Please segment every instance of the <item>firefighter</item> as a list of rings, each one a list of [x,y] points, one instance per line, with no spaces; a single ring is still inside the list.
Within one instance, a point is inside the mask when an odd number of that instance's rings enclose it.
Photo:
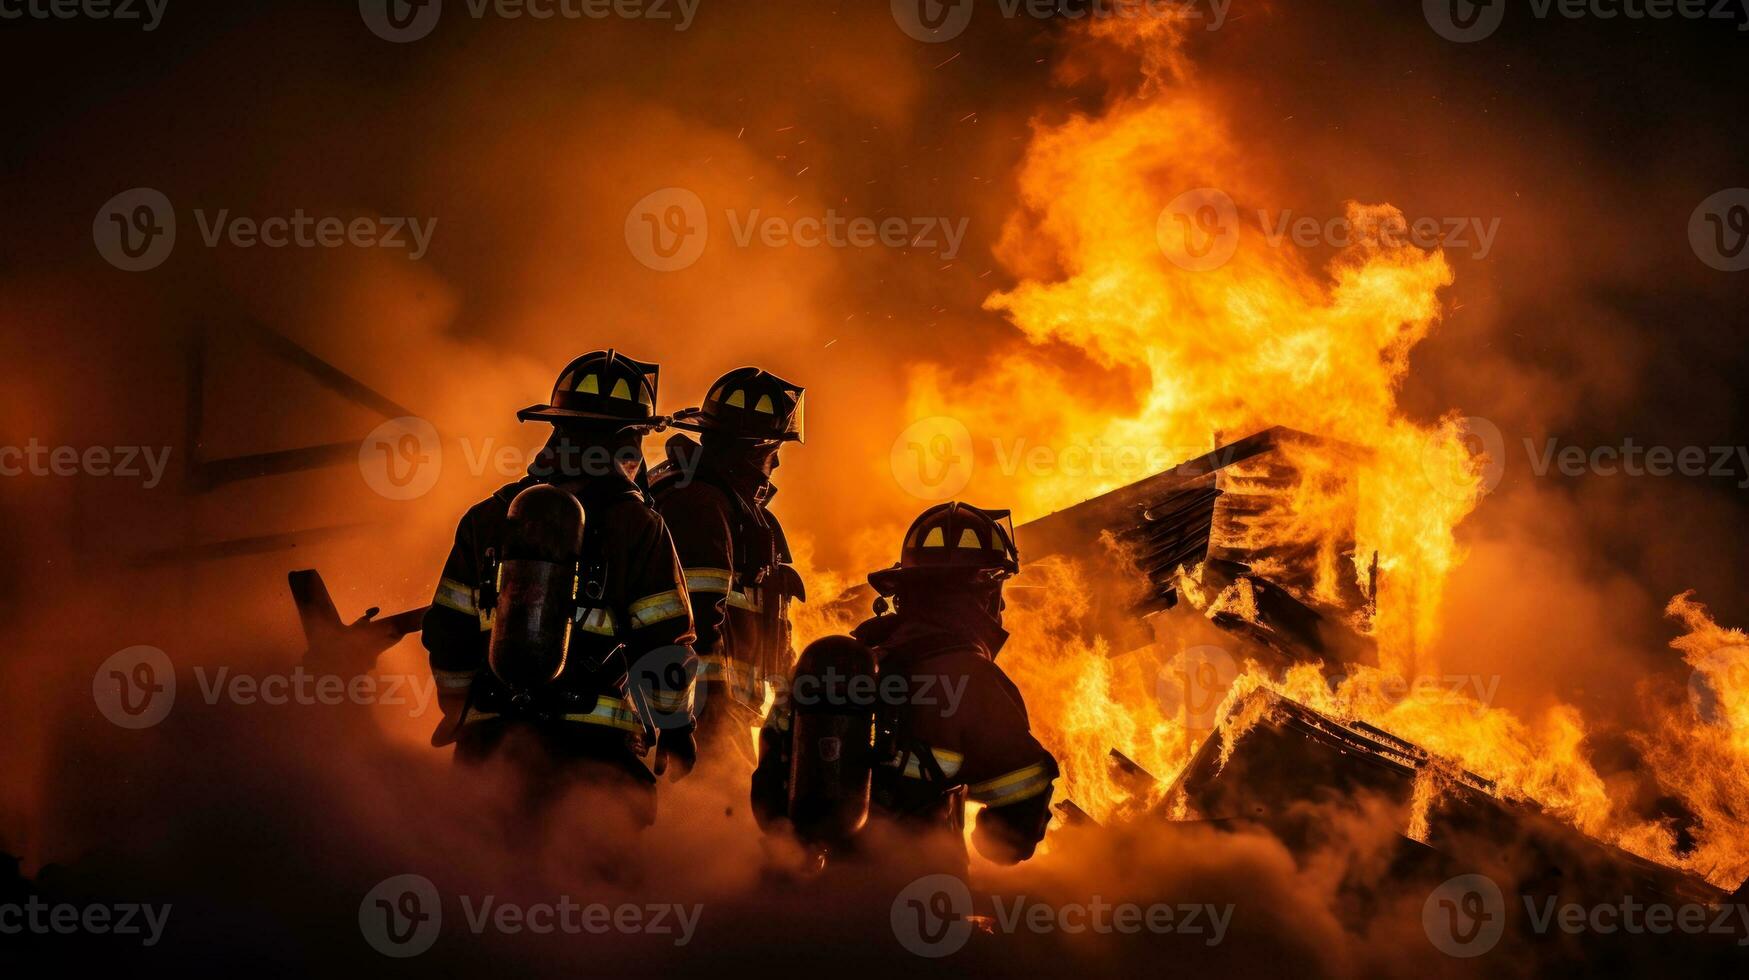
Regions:
[[[963,870],[965,858],[963,831],[965,801],[981,803],[972,839],[982,856],[1003,864],[1030,858],[1048,825],[1056,762],[1032,735],[1021,693],[994,662],[1008,635],[1003,626],[1003,582],[1020,569],[1009,514],[956,502],[933,506],[917,518],[905,535],[899,563],[867,577],[878,593],[876,616],[855,628],[849,636],[818,641],[805,651],[787,697],[775,705],[760,734],[761,756],[752,786],[755,815],[768,832],[786,827],[811,844],[854,851],[860,816],[843,805],[865,792],[870,818],[927,836]],[[874,716],[843,728],[841,705],[821,691],[856,692],[855,680],[805,689],[802,672],[814,663],[854,663],[851,641],[865,646],[878,680],[870,688]],[[839,718],[829,738],[799,735],[810,710]],[[856,768],[846,764],[858,746],[871,744],[864,791],[855,789]],[[791,790],[805,780],[822,799],[804,800]],[[811,819],[828,826],[802,826]]]
[[[694,765],[692,622],[685,588],[667,527],[643,494],[642,438],[662,421],[655,413],[658,367],[607,349],[584,354],[563,369],[548,403],[521,410],[518,419],[551,423],[554,431],[523,479],[501,488],[464,514],[422,630],[445,719],[433,744],[455,744],[458,763],[473,764],[502,755],[523,773],[533,809],[579,782],[610,787],[635,827],[654,821],[656,775],[684,776]],[[654,773],[642,762],[652,740],[656,749]]]
[[[701,407],[676,413],[672,425],[700,433],[698,441],[679,433],[667,441],[667,458],[651,475],[656,504],[672,533],[684,572],[697,634],[695,649],[700,661],[699,736],[707,762],[724,761],[740,766],[743,779],[754,764],[753,732],[765,707],[768,678],[787,674],[791,662],[789,602],[805,598],[780,522],[767,508],[776,490],[771,481],[783,445],[801,442],[804,389],[752,366],[727,372],[710,387]]]

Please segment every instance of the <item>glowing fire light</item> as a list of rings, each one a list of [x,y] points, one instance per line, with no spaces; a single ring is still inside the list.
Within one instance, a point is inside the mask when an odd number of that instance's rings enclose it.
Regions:
[[[1648,758],[1715,828],[1687,858],[1674,856],[1670,828],[1625,815],[1584,755],[1585,726],[1578,710],[1562,705],[1529,722],[1464,696],[1392,697],[1388,680],[1432,675],[1427,652],[1440,627],[1440,604],[1448,573],[1463,559],[1452,533],[1483,494],[1483,461],[1465,447],[1456,413],[1427,425],[1404,417],[1397,398],[1414,347],[1434,328],[1452,271],[1441,253],[1389,242],[1376,233],[1401,214],[1390,205],[1347,205],[1358,239],[1324,268],[1240,225],[1231,257],[1217,264],[1173,262],[1174,234],[1229,233],[1160,220],[1184,192],[1214,187],[1242,205],[1271,200],[1210,97],[1185,73],[1174,20],[1165,18],[1094,22],[1080,43],[1138,63],[1144,86],[1112,96],[1102,114],[1037,124],[1018,177],[1023,208],[1009,220],[998,253],[1018,284],[989,297],[985,306],[1006,314],[1024,340],[978,367],[977,386],[958,385],[942,368],[920,368],[911,396],[912,417],[952,415],[977,433],[1025,433],[1057,444],[1179,449],[1179,459],[1212,449],[1216,432],[1236,437],[1279,424],[1358,447],[1355,496],[1334,494],[1314,458],[1297,461],[1308,475],[1293,492],[1293,517],[1266,532],[1316,546],[1318,599],[1331,596],[1341,575],[1365,587],[1372,555],[1378,555],[1376,607],[1370,626],[1381,667],[1355,670],[1335,691],[1311,665],[1272,681],[1247,664],[1226,702],[1264,685],[1335,716],[1368,721],[1496,782],[1502,796],[1533,800],[1595,837],[1732,884],[1749,869],[1742,824],[1749,809],[1749,691],[1741,648],[1734,677],[1704,637],[1680,648],[1717,683],[1721,724],[1708,736],[1674,720],[1666,726],[1686,747],[1649,738]],[[1029,570],[1045,600],[1017,612],[1016,642],[1002,661],[1026,694],[1035,726],[1063,763],[1065,793],[1100,820],[1149,803],[1112,776],[1106,751],[1117,746],[1166,783],[1179,773],[1204,735],[1163,711],[1154,696],[1160,656],[1110,657],[1106,639],[1079,637],[1073,625],[1087,598],[1075,567],[1059,563]],[[1039,516],[1135,479],[1079,473],[1009,475],[1007,485],[975,487],[983,499],[1011,501],[1024,516]],[[1692,608],[1679,599],[1672,612],[1703,633]],[[1702,761],[1725,765],[1729,780],[1693,769]]]

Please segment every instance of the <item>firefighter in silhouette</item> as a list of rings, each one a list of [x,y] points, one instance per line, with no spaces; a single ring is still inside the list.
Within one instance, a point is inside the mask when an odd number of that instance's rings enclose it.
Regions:
[[[853,852],[866,820],[883,821],[929,837],[964,870],[964,803],[981,802],[972,839],[981,854],[1000,863],[1015,863],[1031,856],[1049,821],[1056,762],[1032,735],[1021,693],[994,662],[1008,635],[1002,625],[1004,581],[1020,569],[1009,514],[954,502],[931,507],[915,520],[904,537],[899,564],[868,575],[877,592],[876,615],[846,635],[818,640],[802,653],[785,698],[775,705],[761,732],[759,764],[753,780],[754,813],[768,833],[787,827],[818,853]]]
[[[667,441],[667,458],[651,475],[656,505],[671,530],[684,572],[697,634],[695,649],[700,661],[699,735],[707,763],[724,760],[751,770],[754,759],[753,732],[764,709],[768,678],[787,675],[791,659],[789,602],[805,598],[781,525],[767,507],[776,491],[771,481],[783,445],[801,441],[804,389],[757,368],[743,367],[725,374],[710,387],[701,407],[676,413],[672,425],[699,432],[699,441],[678,433]]]
[[[688,599],[669,533],[645,497],[641,439],[662,421],[655,414],[658,368],[607,349],[578,356],[560,374],[549,403],[521,410],[518,419],[551,423],[554,431],[523,477],[471,507],[461,520],[422,632],[445,716],[433,744],[455,744],[458,763],[508,756],[524,777],[533,810],[579,782],[612,787],[633,825],[646,826],[655,818],[655,777],[667,771],[680,779],[696,761],[692,718],[693,632]],[[654,774],[642,761],[653,741],[656,752]]]

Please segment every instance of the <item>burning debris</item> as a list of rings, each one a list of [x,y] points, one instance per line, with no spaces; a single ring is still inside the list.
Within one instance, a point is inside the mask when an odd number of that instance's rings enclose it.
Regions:
[[[1380,800],[1401,818],[1401,870],[1404,875],[1456,874],[1466,855],[1513,848],[1529,865],[1524,882],[1562,884],[1568,894],[1717,904],[1726,894],[1703,879],[1641,858],[1585,834],[1485,777],[1366,721],[1329,714],[1273,688],[1291,670],[1316,669],[1331,693],[1356,666],[1377,667],[1371,621],[1380,587],[1378,554],[1358,555],[1351,540],[1334,555],[1295,529],[1296,505],[1313,458],[1324,459],[1319,495],[1354,501],[1355,490],[1345,468],[1361,451],[1278,426],[1217,448],[1157,474],[1021,526],[1030,560],[1058,556],[1088,566],[1090,576],[1121,585],[1105,591],[1123,598],[1093,613],[1110,633],[1128,637],[1113,657],[1173,644],[1179,613],[1200,616],[1228,635],[1249,672],[1222,678],[1208,697],[1225,700],[1217,725],[1168,786],[1116,747],[1107,754],[1108,781],[1132,801],[1125,815],[1263,826],[1290,844],[1307,845],[1317,834],[1304,824],[1309,806]],[[1056,808],[1065,825],[1085,826],[1096,820],[1071,799]],[[1350,573],[1332,577],[1333,565]]]
[[[1136,623],[1178,607],[1182,601],[1249,646],[1247,652],[1277,670],[1296,663],[1376,662],[1376,651],[1368,634],[1378,582],[1378,555],[1360,556],[1354,544],[1352,508],[1339,543],[1334,548],[1299,525],[1298,505],[1314,453],[1339,462],[1322,476],[1324,493],[1351,501],[1354,491],[1352,472],[1339,464],[1356,456],[1356,449],[1277,426],[1215,449],[1148,478],[1021,526],[1029,561],[1061,555],[1092,565],[1095,577],[1126,584],[1111,591],[1124,598],[1120,609],[1101,610],[1130,621],[1129,640],[1137,640]]]
[[[1727,895],[1702,879],[1651,862],[1586,836],[1529,802],[1504,799],[1493,782],[1366,722],[1339,720],[1268,689],[1251,690],[1235,702],[1222,727],[1207,740],[1168,793],[1161,810],[1178,818],[1265,826],[1289,844],[1304,843],[1315,830],[1304,824],[1311,805],[1372,797],[1405,818],[1399,873],[1427,877],[1431,886],[1456,874],[1482,870],[1480,855],[1513,853],[1521,890],[1547,889],[1593,904],[1631,895],[1642,901],[1717,904]]]

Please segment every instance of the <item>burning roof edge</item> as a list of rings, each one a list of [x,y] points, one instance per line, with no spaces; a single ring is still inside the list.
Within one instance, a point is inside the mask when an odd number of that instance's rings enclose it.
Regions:
[[[1261,455],[1285,445],[1322,446],[1346,456],[1359,456],[1363,451],[1353,445],[1283,426],[1273,426],[1181,462],[1161,472],[1026,522],[1018,530],[1021,545],[1030,559],[1058,554],[1134,515],[1134,510],[1229,466]]]

